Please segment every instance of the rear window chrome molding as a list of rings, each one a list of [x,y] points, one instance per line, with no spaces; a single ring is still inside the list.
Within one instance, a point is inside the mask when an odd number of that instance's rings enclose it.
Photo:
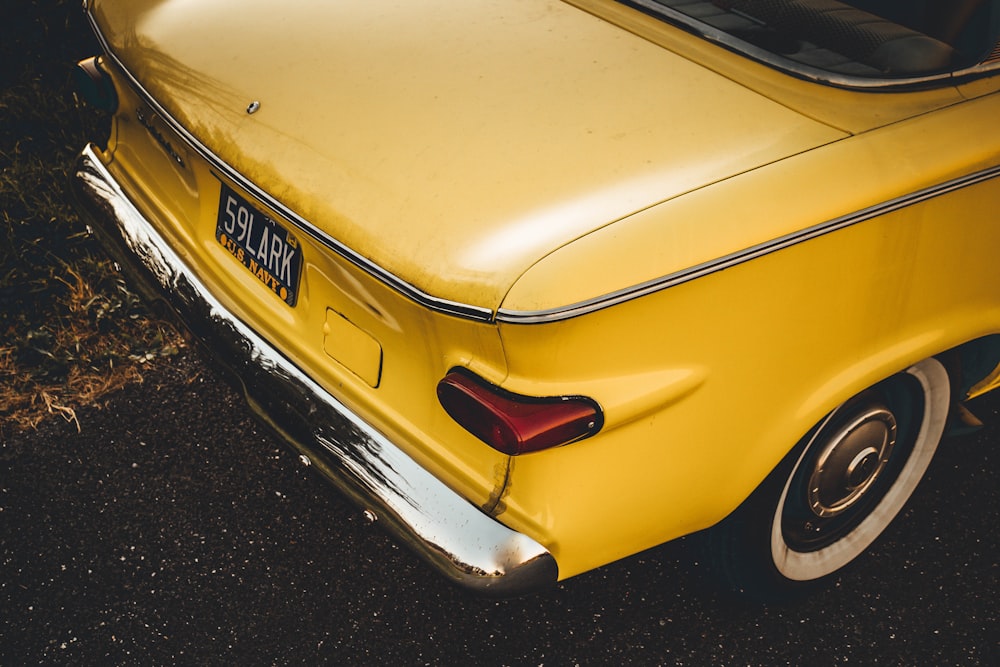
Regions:
[[[884,202],[747,248],[664,276],[594,298],[551,309],[525,311],[500,308],[497,313],[496,321],[510,324],[540,324],[565,320],[584,315],[686,283],[828,234],[948,193],[1000,177],[1000,164],[992,167],[902,196]]]
[[[234,169],[194,136],[163,107],[143,86],[113,51],[101,31],[92,13],[88,10],[87,15],[92,28],[104,52],[114,63],[117,69],[124,75],[135,92],[172,131],[217,172],[323,246],[411,300],[433,311],[475,321],[492,322],[495,314],[492,309],[458,302],[434,296],[423,291],[351,249],[319,228],[273,197],[265,190]]]
[[[914,77],[866,77],[841,74],[798,63],[751,44],[683,13],[652,0],[615,0],[620,3],[665,21],[681,29],[737,54],[744,56],[792,76],[808,81],[841,88],[874,92],[901,92],[945,86],[959,85],[973,79],[1000,71],[1000,61],[988,56],[983,62],[963,69]]]

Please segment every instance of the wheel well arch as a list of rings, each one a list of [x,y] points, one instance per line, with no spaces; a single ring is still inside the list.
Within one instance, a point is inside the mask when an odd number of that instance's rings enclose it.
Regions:
[[[952,407],[1000,386],[1000,334],[985,334],[935,353],[933,344],[926,339],[912,341],[895,349],[858,360],[836,377],[830,378],[798,403],[798,413],[793,415],[790,423],[775,423],[770,435],[763,434],[761,445],[770,451],[766,454],[760,449],[753,456],[760,456],[760,476],[752,487],[747,490],[747,499],[775,472],[790,453],[812,434],[822,424],[826,417],[852,398],[897,374],[904,372],[911,366],[929,358],[935,358],[942,364],[948,376]]]

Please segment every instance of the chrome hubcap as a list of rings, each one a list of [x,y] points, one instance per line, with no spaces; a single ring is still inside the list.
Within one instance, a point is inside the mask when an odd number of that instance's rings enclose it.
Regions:
[[[828,518],[843,513],[862,499],[884,470],[896,441],[896,421],[894,415],[883,406],[872,406],[834,433],[817,459],[808,484],[808,506],[817,517]]]

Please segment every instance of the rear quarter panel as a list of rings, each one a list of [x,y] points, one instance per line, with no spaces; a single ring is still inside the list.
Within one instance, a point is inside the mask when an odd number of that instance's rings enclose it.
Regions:
[[[501,518],[515,528],[529,532],[554,551],[564,577],[717,523],[733,510],[817,421],[850,396],[919,360],[1000,329],[1000,270],[995,255],[1000,243],[1000,179],[995,175],[973,185],[937,191],[939,185],[1000,164],[1000,138],[991,125],[1000,112],[1000,96],[994,93],[838,142],[667,202],[558,251],[526,274],[503,305],[512,312],[538,311],[592,299],[616,279],[619,290],[711,259],[720,243],[702,243],[707,229],[723,235],[733,252],[764,240],[816,225],[930,188],[926,197],[835,231],[661,291],[569,319],[539,324],[500,324],[510,375],[505,386],[514,391],[545,394],[569,386],[594,397],[608,411],[604,432],[589,440],[514,460]]]

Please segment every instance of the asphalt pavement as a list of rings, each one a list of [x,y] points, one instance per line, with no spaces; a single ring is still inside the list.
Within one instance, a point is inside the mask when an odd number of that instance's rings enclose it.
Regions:
[[[0,432],[0,665],[68,664],[205,665],[223,664],[661,665],[1000,665],[1000,617],[998,565],[1000,397],[979,401],[974,409],[990,426],[977,434],[946,441],[911,503],[869,555],[830,587],[803,601],[765,607],[722,592],[704,563],[699,538],[686,538],[567,581],[538,595],[503,601],[477,599],[443,581],[390,539],[248,415],[240,397],[188,352],[170,371],[147,374],[145,382],[120,392],[103,408],[79,412],[80,427],[54,419],[29,433]]]
[[[145,373],[146,381],[117,393],[105,407],[78,411],[79,426],[53,418],[34,431],[19,433],[0,423],[0,667],[35,665],[317,665],[834,665],[1000,665],[1000,588],[997,523],[1000,516],[1000,395],[974,406],[989,427],[977,434],[945,442],[910,504],[871,552],[833,585],[806,600],[765,607],[721,592],[704,561],[698,536],[675,542],[567,581],[535,596],[505,601],[481,600],[452,587],[384,534],[250,417],[240,398],[189,352],[172,370]],[[31,61],[69,62],[97,51],[75,3],[56,0],[11,7],[0,43],[8,72],[32,71]],[[61,78],[50,74],[28,79],[48,80],[54,96]]]

